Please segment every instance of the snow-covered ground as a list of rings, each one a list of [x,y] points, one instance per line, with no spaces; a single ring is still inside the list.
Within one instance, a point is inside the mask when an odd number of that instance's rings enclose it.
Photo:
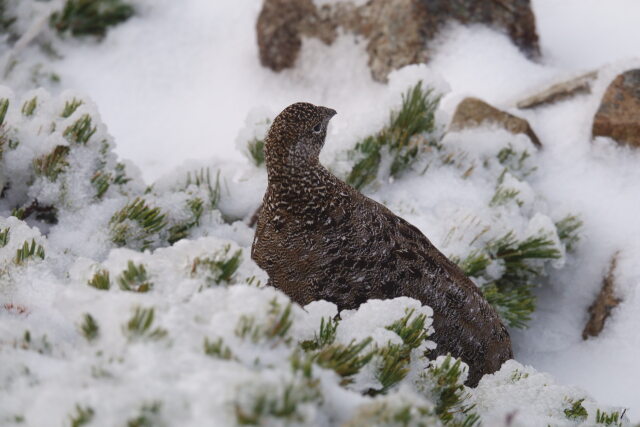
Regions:
[[[239,150],[256,118],[275,114],[291,102],[303,100],[333,107],[340,113],[333,119],[323,159],[330,164],[359,137],[377,130],[404,89],[417,75],[447,91],[437,118],[444,124],[462,96],[474,95],[511,110],[518,99],[547,84],[602,67],[592,94],[538,109],[516,113],[529,119],[545,148],[535,155],[536,172],[526,181],[537,196],[529,214],[505,217],[506,228],[539,212],[556,219],[569,212],[579,214],[584,222],[581,242],[562,269],[552,270],[544,287],[539,290],[538,307],[528,330],[512,330],[516,359],[556,378],[559,383],[582,387],[600,403],[628,407],[631,420],[640,421],[637,360],[640,355],[640,300],[636,291],[640,285],[640,153],[620,147],[605,139],[590,140],[591,121],[606,86],[618,72],[640,64],[640,4],[633,0],[533,0],[543,55],[539,64],[527,60],[504,36],[481,26],[452,27],[440,36],[429,67],[403,71],[387,86],[371,81],[362,45],[346,36],[330,47],[309,40],[295,69],[277,74],[259,66],[254,27],[261,1],[237,2],[138,0],[139,15],[111,31],[102,43],[69,40],[59,47],[64,58],[49,65],[61,78],[60,88],[71,88],[91,98],[115,143],[115,152],[139,166],[145,180],[163,191],[188,168],[187,159],[226,168],[229,181],[220,209],[243,217],[259,201],[264,182],[264,172],[251,169]],[[231,375],[217,364],[214,372],[188,372],[183,366],[203,367],[206,360],[187,351],[201,345],[200,337],[227,320],[230,330],[219,329],[218,335],[233,340],[232,330],[243,313],[259,313],[273,295],[258,294],[255,289],[241,285],[232,291],[209,289],[197,298],[190,297],[200,282],[175,271],[189,269],[195,257],[230,240],[246,248],[251,242],[251,230],[241,225],[224,225],[214,217],[201,226],[200,236],[207,236],[205,224],[214,229],[208,237],[144,255],[122,249],[110,250],[99,235],[86,243],[81,240],[95,224],[70,213],[65,231],[53,231],[47,242],[61,254],[49,267],[28,267],[29,291],[4,291],[2,303],[30,303],[32,327],[58,331],[52,340],[66,344],[54,348],[50,366],[26,362],[25,367],[39,366],[31,380],[45,383],[31,410],[18,392],[13,403],[0,407],[30,414],[42,412],[42,419],[28,420],[35,425],[46,423],[49,416],[63,420],[75,401],[100,408],[100,396],[123,385],[90,379],[113,373],[129,391],[138,390],[140,402],[157,398],[137,383],[153,369],[159,396],[174,405],[163,410],[172,426],[186,418],[191,424],[215,415],[208,402],[227,402],[235,392],[258,376],[236,363],[228,390],[201,386]],[[435,242],[444,245],[450,224],[443,221],[461,205],[472,211],[488,195],[477,191],[491,171],[465,187],[451,172],[431,173],[429,183],[412,176],[372,194],[415,223]],[[162,315],[160,325],[179,341],[147,367],[140,363],[154,351],[145,346],[127,346],[119,325],[128,319],[131,303],[157,306]],[[157,287],[151,300],[118,291],[96,298],[84,284],[98,268],[107,268],[115,278],[131,259],[146,264]],[[581,335],[589,307],[616,250],[621,252],[616,277],[618,295],[623,299],[599,337],[583,342]],[[82,313],[92,312],[106,330],[97,350],[107,354],[96,359],[81,345],[69,319],[79,319]],[[334,393],[344,393],[345,403],[332,396],[330,415],[346,421],[362,401],[335,386],[336,380],[323,378],[322,384]],[[316,312],[295,311],[295,340],[307,337],[331,308],[323,307]],[[495,394],[488,383],[474,396],[482,409],[512,392],[495,385]],[[66,381],[64,391],[87,390],[86,399],[61,397],[53,381]],[[19,390],[28,390],[29,379],[15,365],[3,379],[20,378]],[[71,266],[70,285],[61,295],[59,270]],[[132,411],[128,395],[115,400],[110,410]],[[458,138],[464,144],[497,136],[480,132]],[[237,283],[262,274],[247,263]],[[240,342],[232,342],[241,359],[256,356]],[[562,389],[548,399],[562,399],[562,395],[580,398],[579,392]],[[515,408],[527,401],[525,390],[512,394]],[[509,405],[482,413],[489,418],[503,416]],[[379,334],[386,324],[370,325],[362,334]],[[14,318],[2,330],[24,332]],[[173,199],[159,195],[156,202],[169,210]],[[556,408],[560,418],[531,419],[532,424],[559,421],[563,412]],[[36,231],[19,228],[22,238],[39,238]],[[72,375],[75,371],[103,369],[99,375]],[[50,415],[52,399],[61,402],[59,411]],[[266,389],[282,383],[264,376]],[[42,336],[29,345],[47,349]],[[122,357],[124,363],[114,368],[109,357]],[[282,355],[280,348],[265,353],[275,359]],[[532,374],[534,384],[552,381]],[[190,405],[182,400],[206,392]],[[514,367],[495,381],[507,381]],[[174,390],[165,389],[170,381],[179,381]],[[179,289],[171,289],[172,280],[182,281]],[[299,378],[285,378],[297,387]],[[102,423],[121,422],[117,416]],[[411,401],[411,391],[401,397]],[[352,336],[339,337],[346,344]]]

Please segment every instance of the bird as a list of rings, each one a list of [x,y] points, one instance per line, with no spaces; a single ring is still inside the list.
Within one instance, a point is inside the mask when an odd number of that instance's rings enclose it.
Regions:
[[[335,176],[320,163],[319,155],[324,145],[329,122],[336,113],[333,109],[300,101],[287,107],[274,119],[265,139],[265,156],[268,184],[258,216],[250,257],[269,275],[268,284],[280,290],[302,306],[317,300],[325,300],[336,304],[339,310],[356,309],[369,299],[390,299],[402,296],[411,297],[432,308],[434,333],[430,337],[437,345],[430,355],[449,355],[461,358],[469,367],[467,385],[476,386],[483,375],[497,371],[505,361],[513,358],[509,333],[497,313],[484,297],[481,291],[459,268],[437,249],[420,230],[381,204],[367,197]]]

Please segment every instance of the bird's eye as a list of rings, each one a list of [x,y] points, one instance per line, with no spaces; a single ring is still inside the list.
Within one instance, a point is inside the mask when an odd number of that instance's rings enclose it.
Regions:
[[[320,133],[322,130],[322,123],[319,123],[313,127],[312,130],[315,133]]]

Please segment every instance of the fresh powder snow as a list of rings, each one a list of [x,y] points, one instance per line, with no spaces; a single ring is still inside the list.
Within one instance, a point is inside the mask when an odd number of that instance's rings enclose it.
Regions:
[[[409,87],[421,81],[443,97],[435,118],[442,133],[460,99],[472,95],[528,119],[544,146],[538,150],[526,137],[490,127],[446,133],[435,156],[418,160],[406,175],[390,181],[383,172],[366,193],[420,228],[446,255],[461,260],[510,232],[519,240],[541,236],[550,240],[558,258],[535,266],[542,273],[536,307],[526,329],[511,328],[515,358],[467,394],[484,425],[502,425],[509,419],[522,426],[595,424],[597,411],[626,411],[622,422],[640,422],[639,357],[640,286],[640,153],[602,137],[591,140],[591,122],[606,87],[618,73],[640,65],[640,5],[632,0],[533,0],[543,59],[532,63],[504,35],[485,27],[451,25],[437,37],[429,65],[409,66],[392,73],[388,85],[372,81],[362,41],[344,34],[331,46],[306,39],[295,68],[277,74],[260,66],[254,27],[262,2],[135,0],[137,15],[111,30],[102,41],[71,38],[55,45],[61,59],[51,60],[31,45],[24,48],[16,69],[55,73],[60,82],[37,79],[25,71],[0,80],[0,99],[10,100],[4,126],[19,146],[4,150],[0,184],[11,184],[0,204],[0,243],[5,229],[9,240],[0,248],[0,425],[51,425],[87,418],[95,425],[121,425],[141,418],[155,425],[228,425],[259,415],[266,426],[280,421],[256,410],[256,401],[292,395],[290,422],[311,425],[366,425],[410,407],[415,416],[432,411],[438,396],[432,395],[434,371],[448,362],[419,357],[432,343],[427,339],[412,351],[405,378],[387,394],[379,393],[382,356],[376,352],[348,382],[331,368],[317,366],[306,375],[300,343],[311,342],[338,311],[334,305],[320,300],[304,308],[289,304],[287,296],[265,285],[268,277],[249,259],[253,231],[246,223],[260,203],[266,184],[265,168],[253,165],[247,144],[264,137],[270,120],[291,102],[306,101],[336,108],[321,161],[341,178],[354,166],[348,152],[359,139],[381,130]],[[363,343],[362,356],[388,345],[402,345],[402,338],[388,327],[409,313],[425,316],[424,330],[429,331],[432,311],[409,298],[368,302],[355,311],[342,312],[332,346]],[[514,102],[549,85],[596,69],[600,71],[590,93],[533,110],[516,110]],[[616,251],[619,255],[615,278],[617,295],[621,300],[599,337],[581,340],[588,312]],[[152,234],[125,213],[137,197],[159,212],[162,231]],[[56,206],[57,224],[32,218],[26,222],[13,217],[15,206],[27,206],[32,200]],[[555,224],[568,215],[578,215],[584,224],[573,252],[559,238]],[[25,31],[57,5],[36,2],[31,9],[22,2],[19,24]],[[42,166],[40,175],[32,171],[33,163],[62,145],[64,172]],[[472,277],[479,286],[502,277],[506,266],[493,259],[482,276]],[[578,402],[589,415],[570,419],[565,411]],[[497,160],[503,150],[527,156],[522,162]],[[222,266],[239,253],[237,269],[226,278]],[[494,200],[497,187],[517,194],[511,201]],[[60,114],[73,100],[83,101],[66,118]],[[86,116],[92,118],[87,131],[72,128]],[[35,98],[35,111],[25,116],[22,106]],[[108,290],[96,289],[97,278],[110,285]],[[25,259],[17,257],[27,243]]]

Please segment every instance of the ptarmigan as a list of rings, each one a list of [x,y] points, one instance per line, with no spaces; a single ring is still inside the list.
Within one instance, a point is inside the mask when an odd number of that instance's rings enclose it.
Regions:
[[[496,312],[485,299],[480,290],[417,229],[382,205],[366,197],[333,175],[319,163],[319,154],[324,144],[328,122],[337,113],[331,109],[306,103],[296,103],[283,110],[275,119],[266,137],[265,154],[268,176],[268,186],[259,215],[251,256],[269,275],[269,284],[281,290],[302,306],[320,298],[335,303],[341,309],[353,309],[369,299],[386,299],[401,296],[412,297],[433,308],[435,334],[430,338],[437,343],[436,354],[449,354],[463,359],[470,367],[468,384],[474,386],[484,374],[495,372],[512,354],[509,334]]]

